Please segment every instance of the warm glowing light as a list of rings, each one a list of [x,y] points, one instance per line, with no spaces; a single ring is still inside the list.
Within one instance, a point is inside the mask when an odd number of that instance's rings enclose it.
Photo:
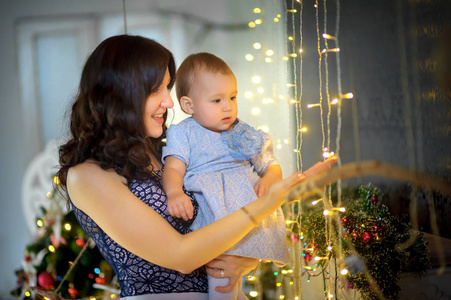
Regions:
[[[288,224],[288,225],[294,222],[291,220],[286,220],[286,224]]]
[[[298,11],[295,9],[290,9],[286,11],[289,12],[295,13]]]
[[[258,8],[254,8],[253,12],[257,14],[261,13],[261,9],[257,7]]]
[[[279,18],[275,18],[273,19],[275,23],[279,22]]]
[[[257,90],[257,92],[261,94],[264,93],[264,89],[262,87],[258,87]]]
[[[290,145],[290,141],[288,139],[284,139],[284,143],[288,145],[289,143]]]
[[[281,149],[282,147],[282,146],[279,142],[276,146],[277,149]]]
[[[312,104],[307,104],[307,108],[317,107],[320,106],[320,103],[316,103]]]
[[[287,274],[288,273],[287,270],[282,270],[281,273],[283,274]]]
[[[311,202],[313,203],[310,204],[315,205],[322,201],[324,199],[321,198],[319,199]]]
[[[326,216],[330,214],[330,211],[326,209],[323,211],[323,215]]]
[[[262,19],[256,19],[255,22],[256,25],[258,25],[262,24]]]
[[[258,126],[257,129],[260,129],[264,132],[268,133],[269,131],[269,127],[265,125],[260,125],[262,126]]]
[[[48,248],[50,252],[54,253],[55,251],[55,247],[53,245],[49,245]]]
[[[246,54],[245,57],[246,60],[249,61],[253,61],[254,59],[253,55],[249,54]]]
[[[28,291],[26,291],[25,294],[25,296],[30,297],[31,295],[32,294]]]
[[[60,182],[59,177],[55,175],[53,178],[53,182],[58,185],[60,184]]]
[[[341,98],[346,99],[352,99],[353,97],[353,93],[348,93],[343,95],[342,94]]]
[[[38,227],[42,227],[44,225],[42,220],[41,219],[37,219],[37,221],[36,222]]]
[[[341,212],[345,212],[346,208],[344,207],[338,207],[340,208],[336,207],[338,208],[333,208],[333,210],[340,211]]]
[[[331,102],[332,105],[336,105],[338,103],[338,99],[336,98],[334,98]]]
[[[64,226],[64,227],[66,231],[70,231],[71,229],[71,225],[69,223],[65,223]]]
[[[253,93],[250,91],[245,91],[244,94],[245,98],[249,99],[253,97]]]
[[[288,40],[293,41],[294,39],[291,35],[290,37],[289,35]]]
[[[288,56],[284,56],[283,58],[282,56],[282,60],[287,61],[289,60],[289,57]]]
[[[301,47],[298,51],[301,53],[303,53],[303,49]]]
[[[250,28],[255,28],[256,26],[257,25],[253,22],[249,22],[248,25]]]
[[[273,59],[269,57],[266,57],[265,60],[266,63],[270,63],[273,62]]]
[[[329,251],[333,250],[332,249],[332,246],[328,246],[327,249]]]
[[[335,296],[333,294],[329,294],[328,297],[329,298],[333,298]]]
[[[249,294],[251,297],[257,297],[258,296],[258,292],[256,291],[250,291]]]
[[[258,107],[254,107],[251,109],[251,112],[253,115],[257,115],[261,113],[261,109]]]
[[[323,38],[331,40],[336,40],[336,37],[330,35],[325,33],[323,33],[322,36]]]
[[[272,99],[270,98],[266,98],[262,100],[262,103],[265,104],[270,104],[276,102]]]
[[[256,278],[257,277],[251,275],[246,278],[250,281],[254,281]]]
[[[295,104],[296,103],[300,103],[300,101],[296,101],[295,99],[292,99],[291,98],[290,103]]]
[[[289,56],[293,57],[297,57],[297,53],[293,53],[289,54]]]
[[[260,83],[261,81],[261,77],[257,75],[252,77],[252,82],[255,83]]]
[[[261,49],[261,47],[262,47],[260,43],[257,42],[253,44],[253,48],[256,49]]]
[[[50,199],[52,198],[52,193],[51,192],[47,192],[46,196]]]
[[[282,284],[283,283],[277,282],[276,285],[278,287],[280,287]]]
[[[301,127],[303,128],[299,129],[300,132],[307,132],[307,127]]]
[[[297,85],[293,84],[287,84],[287,87],[295,87]]]
[[[334,156],[334,152],[330,152],[324,151],[323,153],[323,157],[326,158],[328,158]]]
[[[280,299],[284,299],[285,296],[284,295],[280,295],[279,298]]]
[[[267,56],[272,56],[274,53],[274,51],[272,50],[267,50],[266,53]]]
[[[341,275],[347,275],[348,273],[348,269],[344,269],[341,271]]]

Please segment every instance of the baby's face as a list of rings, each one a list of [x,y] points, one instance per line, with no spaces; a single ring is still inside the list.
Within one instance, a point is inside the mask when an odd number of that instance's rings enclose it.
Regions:
[[[231,74],[226,75],[218,72],[206,72],[205,71],[197,73],[188,96],[192,99],[193,117],[199,124],[208,129],[217,132],[228,130],[235,121],[238,113],[237,104],[237,84],[235,76]]]

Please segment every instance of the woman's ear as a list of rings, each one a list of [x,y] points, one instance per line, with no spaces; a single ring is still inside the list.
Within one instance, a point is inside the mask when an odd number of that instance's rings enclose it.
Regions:
[[[183,111],[188,114],[192,115],[194,113],[193,108],[193,103],[192,99],[186,96],[182,96],[180,100],[180,105]]]

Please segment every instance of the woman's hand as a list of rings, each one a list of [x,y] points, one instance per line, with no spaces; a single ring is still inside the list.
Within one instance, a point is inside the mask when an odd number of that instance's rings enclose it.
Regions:
[[[228,285],[221,287],[216,287],[216,291],[223,293],[231,292],[239,280],[244,275],[249,273],[258,267],[258,259],[231,255],[226,255],[224,254],[211,261],[206,265],[206,270],[209,275],[216,278],[221,278],[226,277],[230,279]]]

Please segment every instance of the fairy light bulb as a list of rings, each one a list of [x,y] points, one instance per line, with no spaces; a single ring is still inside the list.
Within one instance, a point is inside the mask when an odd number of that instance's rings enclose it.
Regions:
[[[346,99],[352,99],[354,97],[353,93],[347,93],[343,95],[341,95],[341,98]]]
[[[344,268],[346,269],[344,269],[340,272],[342,276],[343,275],[347,275],[349,271],[347,270],[349,269]]]
[[[254,56],[251,54],[246,54],[245,57],[246,60],[249,61],[253,61],[254,60]]]
[[[296,56],[297,58],[297,53],[292,53],[290,54],[288,55],[295,58]]]
[[[254,107],[251,109],[251,112],[253,115],[257,115],[261,113],[261,109],[258,107]]]
[[[290,141],[288,139],[284,139],[284,143],[288,145],[289,143],[290,145]]]
[[[65,222],[64,227],[66,231],[70,231],[71,229],[71,224],[70,223],[66,223]]]
[[[42,219],[37,219],[36,223],[38,227],[43,227],[43,223]]]
[[[292,36],[288,36],[288,40],[291,41],[295,40],[294,39]]]
[[[270,49],[266,51],[266,55],[268,56],[272,56],[274,53],[274,51]]]
[[[301,48],[297,51],[299,51],[299,53],[303,53],[303,49]]]
[[[331,105],[334,105],[338,104],[338,100],[339,99],[335,98],[331,101]]]
[[[49,251],[53,253],[55,252],[55,247],[53,245],[49,245],[48,248]]]
[[[280,295],[279,298],[280,299],[282,300],[286,297],[284,295]]]
[[[253,28],[257,27],[256,26],[255,22],[249,22],[248,25],[248,27]]]
[[[273,62],[273,59],[269,57],[266,57],[265,60],[266,63],[270,63]]]
[[[311,104],[307,104],[307,108],[319,107],[320,105],[320,103],[315,103]]]
[[[321,197],[320,199],[312,201],[313,202],[310,204],[315,205],[317,204],[323,200]]]
[[[269,98],[266,98],[262,100],[262,103],[265,104],[271,104],[275,102],[273,99]]]
[[[253,11],[256,15],[257,14],[261,13],[261,9],[257,7],[256,8],[255,7]]]
[[[322,36],[324,39],[333,40],[337,40],[337,38],[328,34],[324,33],[323,32]]]
[[[263,94],[264,93],[264,89],[262,87],[258,87],[257,90],[258,93]]]
[[[261,77],[257,75],[256,75],[254,76],[253,76],[251,80],[252,80],[253,83],[260,83],[261,81]]]
[[[53,178],[53,182],[58,185],[60,184],[60,182],[59,177],[55,175]]]
[[[272,20],[276,23],[280,22],[279,21],[279,18],[276,17]]]
[[[256,25],[258,25],[262,24],[262,19],[256,19],[255,22]]]
[[[245,98],[249,99],[253,97],[253,92],[251,91],[245,91],[244,95],[245,97]]]
[[[257,49],[261,49],[261,47],[262,47],[260,43],[257,42],[253,44],[253,48],[259,50]]]
[[[295,13],[298,11],[295,9],[291,9],[287,10],[287,12]]]
[[[307,127],[303,127],[298,130],[301,132],[307,132],[308,128],[307,130]]]
[[[323,215],[326,216],[330,214],[330,211],[326,209],[323,211]]]
[[[289,57],[287,56],[285,56],[283,57],[282,58],[283,61],[288,61],[289,59]]]
[[[50,199],[52,198],[52,193],[51,192],[47,192],[46,196]]]

